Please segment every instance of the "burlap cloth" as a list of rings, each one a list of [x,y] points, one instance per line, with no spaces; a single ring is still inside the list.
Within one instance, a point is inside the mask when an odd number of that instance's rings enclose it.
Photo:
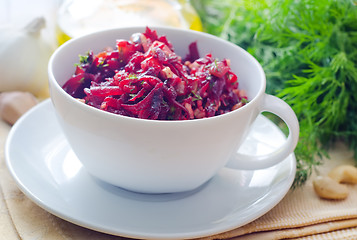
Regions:
[[[347,199],[342,201],[335,201],[323,200],[317,197],[312,188],[311,179],[305,186],[289,192],[279,204],[269,212],[260,218],[244,226],[228,232],[209,237],[206,239],[222,239],[231,238],[239,240],[248,239],[330,239],[357,239],[357,185],[348,185],[350,193]],[[71,239],[100,240],[111,240],[124,238],[107,235],[77,226],[52,215],[36,205],[23,194],[16,186],[6,167],[4,159],[4,146],[10,126],[2,121],[0,121],[0,218],[0,240],[11,240],[19,239],[28,240],[67,240]],[[320,174],[326,174],[332,167],[345,163],[353,164],[353,154],[342,144],[337,144],[330,152],[331,160],[326,160],[325,165],[318,168]]]

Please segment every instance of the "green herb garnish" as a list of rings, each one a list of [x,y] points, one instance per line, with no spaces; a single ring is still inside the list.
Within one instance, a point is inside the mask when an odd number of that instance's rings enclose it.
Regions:
[[[202,100],[202,98],[197,92],[191,91],[191,92],[194,96],[192,99],[192,101]]]
[[[88,59],[89,61],[89,55],[90,57],[89,52],[85,55],[79,55],[79,63],[81,64],[85,64],[89,62]]]
[[[128,76],[128,79],[138,79],[138,76],[136,74],[132,73],[131,72]],[[143,80],[141,84],[145,82]]]

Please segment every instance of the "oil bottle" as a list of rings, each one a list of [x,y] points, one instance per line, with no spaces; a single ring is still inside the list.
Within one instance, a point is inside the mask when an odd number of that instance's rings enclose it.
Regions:
[[[167,26],[190,29],[200,31],[202,30],[202,25],[199,17],[189,0],[65,0],[59,8],[57,16],[56,37],[59,45],[72,38],[96,31],[106,29],[117,27],[140,26],[147,26],[151,27],[160,26]]]

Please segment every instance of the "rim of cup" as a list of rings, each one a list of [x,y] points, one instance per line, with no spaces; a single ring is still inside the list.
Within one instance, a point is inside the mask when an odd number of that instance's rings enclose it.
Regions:
[[[200,39],[204,39],[207,38],[212,39],[218,43],[228,45],[240,52],[244,57],[255,65],[261,76],[260,87],[254,96],[248,95],[248,103],[239,108],[223,114],[215,116],[198,119],[182,120],[160,120],[144,119],[126,116],[105,111],[96,108],[83,103],[79,101],[67,93],[62,87],[56,78],[54,72],[54,70],[57,59],[62,57],[63,51],[75,44],[77,44],[91,38],[118,32],[118,37],[112,39],[113,44],[118,39],[120,39],[120,32],[132,30],[132,34],[145,30],[145,27],[141,26],[139,27],[122,27],[109,29],[98,31],[74,38],[69,40],[57,48],[49,59],[48,66],[49,81],[53,88],[67,100],[79,107],[96,115],[101,115],[106,118],[114,119],[118,118],[125,121],[130,121],[147,122],[151,124],[183,124],[216,120],[227,117],[231,117],[234,113],[244,111],[256,102],[258,97],[265,93],[266,85],[266,78],[264,70],[258,61],[249,53],[241,47],[233,43],[208,33],[185,29],[169,27],[152,27],[152,29],[157,31],[161,35],[165,35],[170,32],[181,32],[183,36],[186,34],[192,34],[201,38],[197,40],[197,45],[200,46]],[[238,76],[238,83],[239,81],[239,72],[234,71]],[[68,74],[74,73],[75,68],[73,66],[73,71]],[[84,52],[77,52],[76,56]],[[172,42],[169,37],[167,41]],[[188,42],[187,49],[188,51],[188,45],[192,42]],[[173,42],[173,46],[175,49],[175,45]],[[202,57],[202,52],[199,56]]]

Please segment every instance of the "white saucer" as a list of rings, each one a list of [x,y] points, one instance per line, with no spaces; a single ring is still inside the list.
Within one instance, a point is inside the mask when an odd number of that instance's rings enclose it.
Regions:
[[[37,204],[54,215],[81,226],[98,231],[120,236],[149,239],[179,239],[201,237],[211,235],[230,230],[249,223],[272,209],[285,195],[291,186],[294,178],[296,167],[296,160],[293,154],[278,165],[263,170],[251,171],[239,171],[225,168],[216,176],[203,186],[192,192],[169,194],[148,195],[130,192],[99,181],[87,173],[70,148],[56,121],[53,106],[50,100],[46,100],[28,112],[14,125],[9,134],[5,149],[6,163],[13,177],[21,190],[32,200]],[[276,125],[263,116],[259,116],[247,141],[240,151],[250,153],[263,153],[274,149],[285,141],[285,137]]]

